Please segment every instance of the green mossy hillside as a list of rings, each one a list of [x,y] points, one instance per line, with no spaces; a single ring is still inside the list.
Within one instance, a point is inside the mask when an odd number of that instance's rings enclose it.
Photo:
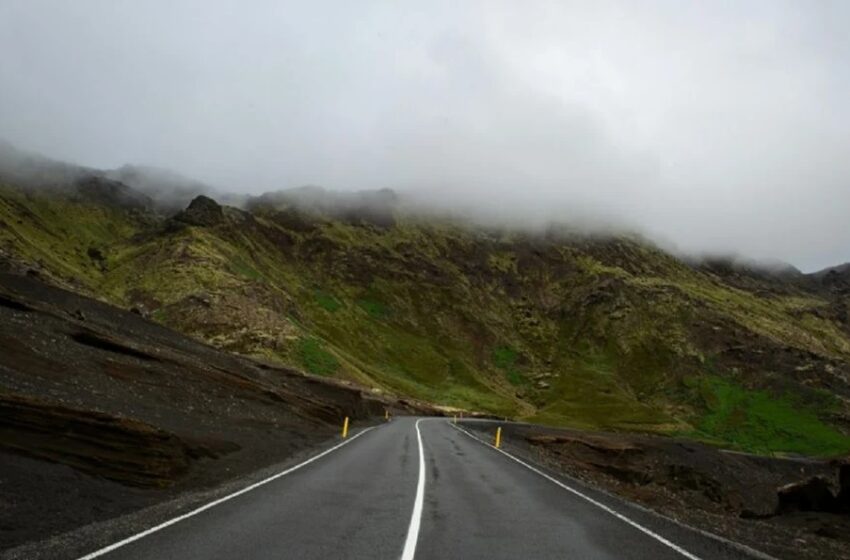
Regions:
[[[845,299],[799,282],[775,278],[728,276],[685,262],[637,238],[556,233],[529,234],[462,227],[446,221],[399,215],[391,223],[308,214],[289,207],[258,205],[248,212],[226,207],[210,225],[194,225],[173,218],[62,195],[33,192],[6,186],[0,188],[0,256],[8,265],[144,313],[161,322],[223,348],[284,363],[313,374],[353,380],[384,391],[521,419],[587,428],[684,433],[750,451],[834,454],[849,451],[850,338]],[[822,406],[823,390],[830,395],[830,406]]]

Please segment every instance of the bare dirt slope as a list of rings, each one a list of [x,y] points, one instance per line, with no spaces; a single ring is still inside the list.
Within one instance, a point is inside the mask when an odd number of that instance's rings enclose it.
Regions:
[[[378,399],[354,386],[308,377],[296,371],[265,365],[209,347],[127,311],[19,276],[0,274],[0,528],[0,550],[98,521],[170,498],[187,490],[207,487],[276,462],[335,435],[345,415],[362,421],[383,414],[385,405],[399,410],[411,406]]]

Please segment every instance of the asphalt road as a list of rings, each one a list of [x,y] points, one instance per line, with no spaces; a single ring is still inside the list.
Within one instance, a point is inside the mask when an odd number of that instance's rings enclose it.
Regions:
[[[87,556],[111,560],[220,559],[315,559],[323,558],[418,559],[473,558],[665,560],[669,559],[750,558],[737,549],[592,490],[533,469],[458,430],[443,419],[421,419],[405,418],[398,419],[362,434],[296,470],[109,551]]]

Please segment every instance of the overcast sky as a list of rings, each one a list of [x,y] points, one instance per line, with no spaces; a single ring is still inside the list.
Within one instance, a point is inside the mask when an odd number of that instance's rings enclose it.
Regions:
[[[808,271],[850,259],[850,2],[785,1],[570,1],[284,2],[0,0],[0,136],[20,147],[90,166],[115,167],[128,162],[166,167],[234,191],[255,192],[312,184],[343,190],[389,187],[514,220],[609,220],[635,227],[689,251],[731,251],[758,258],[780,258]]]

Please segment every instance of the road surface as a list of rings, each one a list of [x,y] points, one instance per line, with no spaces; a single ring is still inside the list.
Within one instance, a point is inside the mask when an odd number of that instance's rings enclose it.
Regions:
[[[456,558],[663,560],[749,558],[740,550],[565,479],[555,478],[479,441],[442,419],[397,418],[387,424],[357,434],[303,466],[197,513],[190,513],[170,524],[87,555],[88,560],[242,559],[255,560],[350,558],[421,560]]]

